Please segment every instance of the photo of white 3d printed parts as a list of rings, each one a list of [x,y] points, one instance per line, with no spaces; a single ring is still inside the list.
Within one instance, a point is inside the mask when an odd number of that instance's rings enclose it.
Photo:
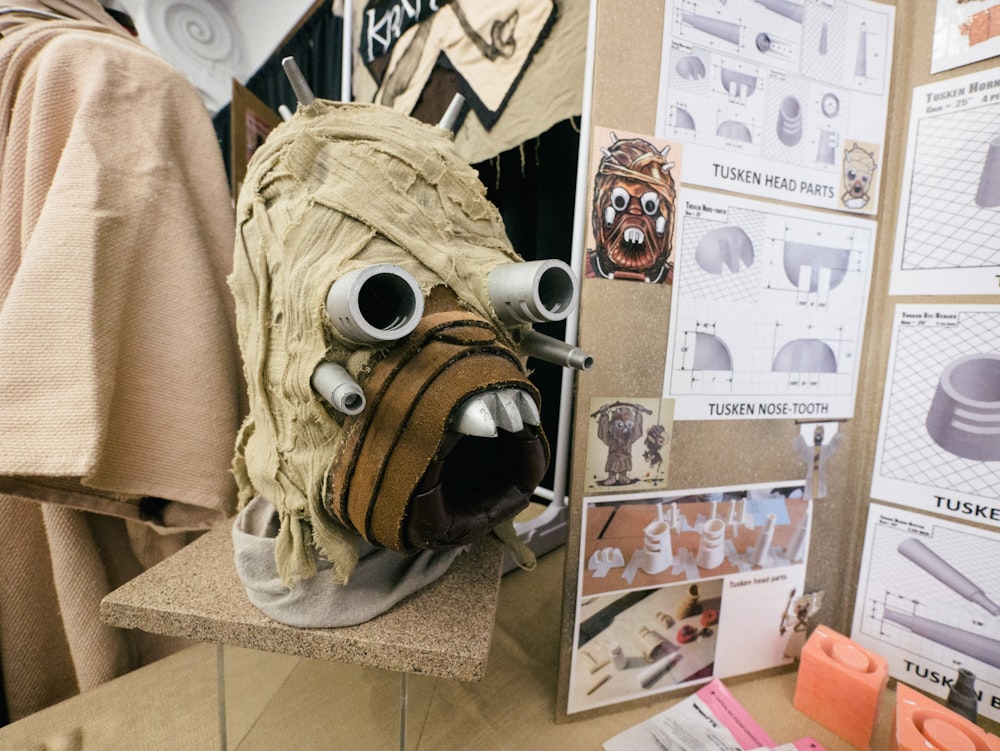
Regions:
[[[1000,720],[1000,576],[1000,534],[878,504],[870,505],[852,632],[852,639],[889,659],[890,676],[944,699],[959,670],[971,671],[979,697],[978,714]]]
[[[996,294],[1000,264],[1000,123],[1000,71],[995,69],[914,88],[889,292],[893,295]]]
[[[663,396],[675,398],[674,420],[735,419],[828,419],[852,417],[866,311],[876,226],[872,220],[786,207],[685,188],[678,199],[684,222],[677,251]]]
[[[896,305],[871,492],[871,497],[984,524],[1000,526],[1000,502],[996,493],[1000,483],[1000,305]]]
[[[930,73],[937,73],[1000,55],[1000,40],[995,23],[991,23],[997,12],[993,3],[981,6],[975,3],[955,2],[951,0],[937,0],[935,7],[935,23]]]
[[[794,636],[796,613],[801,607],[811,519],[811,502],[804,499],[801,482],[777,484],[585,498],[575,641],[567,712],[575,712],[698,683],[784,664],[790,659],[785,650]]]
[[[686,142],[685,179],[691,183],[730,190],[743,191],[811,206],[874,213],[877,201],[882,145],[885,130],[894,9],[881,4],[843,0],[834,4],[807,0],[731,0],[723,4],[701,0],[674,0],[665,5],[656,135]],[[848,177],[850,161],[857,180]]]

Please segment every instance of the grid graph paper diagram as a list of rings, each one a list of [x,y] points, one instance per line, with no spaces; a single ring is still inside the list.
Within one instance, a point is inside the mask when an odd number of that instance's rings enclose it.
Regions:
[[[852,411],[867,303],[875,226],[871,220],[776,206],[740,198],[684,189],[678,201],[684,219],[677,250],[663,395],[675,398],[675,419],[717,419],[749,416],[787,418],[792,410],[825,409],[815,415],[846,418]],[[721,415],[717,406],[724,401],[742,406]]]
[[[914,89],[890,287],[890,294],[988,294],[998,292],[997,275],[1000,271],[1000,90],[995,72],[977,74]]]
[[[990,514],[980,510],[984,503],[991,509],[999,506],[1000,461],[979,461],[956,455],[936,443],[927,430],[928,412],[943,371],[949,364],[969,355],[986,354],[1000,355],[1000,306],[944,305],[897,305],[895,313],[871,493],[874,498],[935,512],[968,518],[970,507],[980,512],[972,516],[975,521],[1000,526],[1000,511]]]
[[[894,13],[890,6],[856,0],[843,0],[834,4],[812,0],[796,3],[763,3],[756,0],[667,0],[664,10],[656,136],[678,140],[695,149],[686,177],[691,183],[726,189],[739,188],[732,181],[750,171],[755,194],[806,205],[841,209],[843,151],[855,143],[871,144],[877,156],[884,136]],[[878,172],[868,207],[860,210],[874,214]]]
[[[920,544],[994,603],[1000,603],[1000,577],[995,576],[1000,564],[1000,537],[995,533],[909,511],[872,503],[869,512],[856,599],[851,638],[888,659],[891,676],[943,698],[948,690],[934,675],[955,679],[959,666],[969,669],[976,675],[976,687],[987,697],[979,703],[979,713],[994,719],[1000,718],[1000,709],[991,705],[990,697],[1000,695],[1000,668],[979,658],[985,656],[980,649],[970,649],[959,640],[930,637],[890,619],[893,613],[910,615],[966,633],[994,641],[1000,640],[1000,617],[995,616],[901,552],[900,544]]]

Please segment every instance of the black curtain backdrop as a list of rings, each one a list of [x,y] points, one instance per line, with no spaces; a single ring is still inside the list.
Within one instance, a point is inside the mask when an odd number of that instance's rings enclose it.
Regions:
[[[280,105],[285,104],[294,113],[296,106],[296,98],[280,63],[285,57],[293,56],[314,94],[320,98],[335,100],[341,99],[341,57],[343,26],[341,17],[332,15],[330,3],[326,2],[317,7],[288,41],[273,54],[244,85],[276,113]],[[230,104],[216,114],[213,121],[225,162],[227,174],[231,173],[230,154]]]

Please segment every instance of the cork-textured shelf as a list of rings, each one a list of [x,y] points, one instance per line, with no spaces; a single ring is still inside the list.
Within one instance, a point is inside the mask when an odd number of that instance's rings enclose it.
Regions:
[[[375,619],[355,626],[323,629],[293,627],[276,622],[253,607],[236,572],[229,524],[210,532],[106,596],[101,603],[101,618],[107,625],[273,652],[467,681],[480,681],[485,671],[497,607],[503,554],[502,546],[491,539],[476,544],[467,552],[458,556],[446,575]]]

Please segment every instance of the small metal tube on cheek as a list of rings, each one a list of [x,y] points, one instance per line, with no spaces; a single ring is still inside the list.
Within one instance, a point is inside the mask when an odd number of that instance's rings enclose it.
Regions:
[[[361,413],[366,405],[366,399],[362,389],[342,366],[332,362],[324,361],[317,365],[313,372],[310,382],[314,390],[337,411],[349,416]]]
[[[543,360],[561,366],[581,371],[588,371],[593,368],[594,358],[579,348],[538,332],[532,331],[527,334],[521,343],[521,349],[527,356]]]

